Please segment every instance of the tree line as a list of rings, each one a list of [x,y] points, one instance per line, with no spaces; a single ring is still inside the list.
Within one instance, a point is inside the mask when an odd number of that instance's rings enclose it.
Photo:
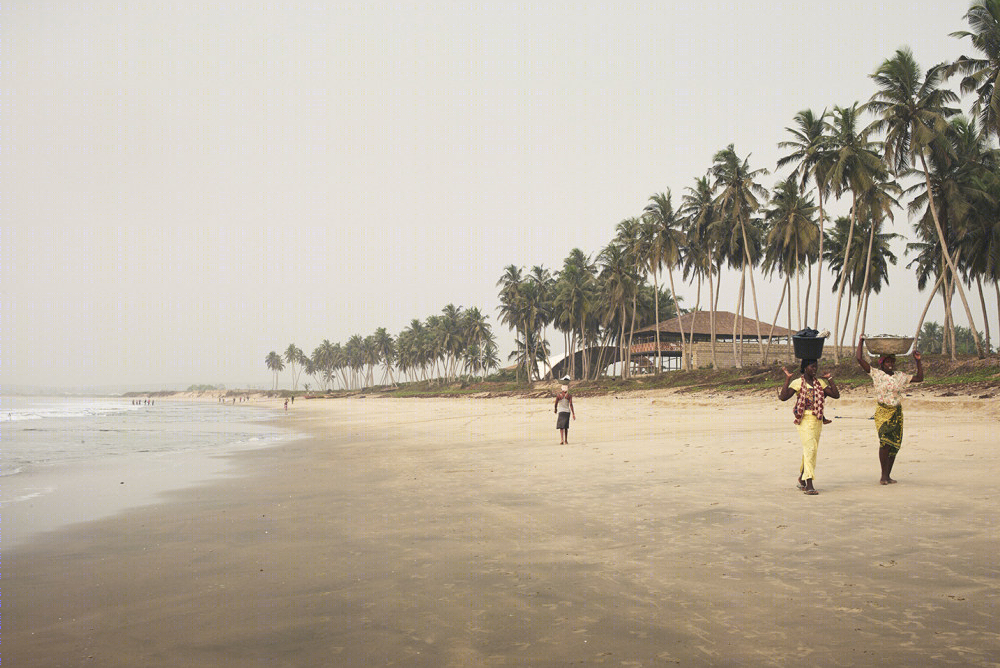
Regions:
[[[554,276],[537,266],[527,275],[518,267],[508,265],[498,283],[501,321],[515,332],[518,359],[529,377],[538,377],[548,355],[545,328],[551,324],[562,333],[567,354],[602,345],[618,347],[620,359],[627,359],[637,325],[641,327],[643,295],[650,277],[657,292],[664,267],[674,296],[674,272],[696,283],[698,311],[705,283],[712,343],[717,338],[715,320],[723,267],[739,271],[735,313],[746,316],[748,286],[762,360],[767,358],[756,291],[755,272],[782,280],[782,292],[771,328],[785,305],[789,330],[819,324],[824,269],[832,273],[836,307],[832,329],[836,362],[845,343],[849,347],[865,329],[870,297],[888,284],[888,268],[899,261],[889,246],[901,236],[887,230],[902,208],[912,217],[915,240],[905,247],[920,290],[934,284],[915,330],[918,340],[931,299],[941,297],[946,315],[941,337],[952,341],[943,348],[956,355],[956,332],[969,336],[980,358],[991,350],[985,290],[992,282],[1000,312],[1000,181],[996,141],[1000,136],[1000,0],[977,0],[964,15],[971,29],[951,34],[970,43],[977,54],[922,70],[909,48],[900,48],[871,74],[876,90],[869,100],[817,112],[806,109],[795,115],[776,167],[791,169],[770,191],[760,181],[770,171],[754,167],[730,145],[716,153],[708,170],[686,189],[676,210],[669,190],[651,196],[643,212],[618,224],[614,238],[594,258],[575,248]],[[849,215],[827,220],[829,201],[850,198]],[[967,288],[977,291],[986,337],[977,331]],[[681,351],[686,368],[693,334],[680,327]],[[960,93],[972,96],[968,115],[962,113],[959,94],[945,86],[956,79]],[[956,293],[970,327],[957,329],[954,316]],[[737,366],[741,366],[742,345],[737,348],[736,317],[731,334]],[[601,370],[586,368],[572,372],[573,377],[595,377]],[[618,373],[627,377],[632,365],[622,364]],[[591,356],[579,355],[584,367]]]
[[[292,342],[282,354],[272,350],[266,357],[265,364],[274,374],[273,389],[277,389],[279,373],[289,366],[292,376],[292,390],[297,390],[302,372],[314,379],[318,388],[325,390],[337,388],[354,390],[379,385],[396,385],[398,379],[409,381],[439,379],[452,381],[462,375],[483,376],[499,366],[497,346],[488,317],[475,307],[467,309],[448,304],[439,315],[432,315],[423,320],[415,319],[394,338],[384,327],[365,337],[355,334],[342,345],[325,340],[308,356]],[[381,377],[376,384],[376,370],[381,370]]]
[[[678,314],[674,274],[696,286],[695,310],[701,310],[704,286],[713,345],[723,268],[739,271],[732,339],[737,366],[743,365],[735,326],[746,313],[748,287],[762,360],[767,359],[754,274],[781,280],[782,290],[771,328],[785,307],[788,330],[819,324],[824,271],[832,273],[831,293],[836,295],[831,337],[835,359],[865,331],[870,296],[888,284],[888,267],[898,262],[889,245],[901,236],[887,230],[903,208],[912,217],[914,239],[904,247],[919,290],[932,286],[914,333],[919,340],[932,299],[941,297],[946,315],[939,338],[956,355],[955,295],[970,326],[961,329],[982,359],[991,349],[986,292],[992,283],[1000,313],[1000,121],[1000,0],[975,0],[964,16],[970,28],[951,35],[970,44],[974,55],[922,69],[909,48],[901,47],[871,74],[876,90],[867,102],[799,112],[792,121],[777,168],[791,171],[770,190],[760,182],[770,171],[754,167],[730,145],[717,152],[706,172],[685,189],[676,208],[670,190],[652,195],[643,211],[618,223],[614,238],[594,257],[574,248],[555,274],[539,265],[528,271],[510,264],[498,281],[500,322],[514,331],[517,378],[536,379],[551,370],[548,326],[562,333],[571,377],[596,378],[610,360],[572,353],[589,349],[617,349],[617,359],[627,359],[636,330]],[[454,378],[461,373],[484,374],[500,364],[486,317],[476,309],[477,335],[460,326],[465,312],[449,304],[441,315],[414,322],[394,339],[381,329],[369,337],[354,336],[343,347],[324,341],[309,358],[286,349],[284,358],[272,351],[265,363],[276,375],[286,361],[293,366],[293,388],[297,385],[296,365],[325,386],[362,387],[373,383],[376,366],[394,384],[393,369],[409,379]],[[967,289],[976,291],[986,334],[978,333]],[[849,200],[849,214],[828,220],[830,200]],[[681,354],[686,369],[694,333],[680,329]],[[657,329],[655,371],[663,368]],[[960,94],[970,97],[968,114],[962,112]],[[630,375],[631,364],[620,364],[619,374]],[[946,86],[957,81],[958,93]]]

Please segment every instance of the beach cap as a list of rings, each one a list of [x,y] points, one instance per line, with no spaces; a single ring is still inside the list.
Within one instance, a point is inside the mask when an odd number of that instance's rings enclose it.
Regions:
[[[565,375],[561,380],[568,381],[572,380],[571,379],[569,375]]]

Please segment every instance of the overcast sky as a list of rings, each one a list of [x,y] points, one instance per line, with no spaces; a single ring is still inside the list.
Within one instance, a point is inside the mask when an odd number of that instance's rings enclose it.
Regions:
[[[0,265],[0,367],[3,385],[213,384],[270,386],[264,356],[293,342],[308,353],[325,337],[335,342],[385,326],[392,334],[452,303],[490,313],[505,359],[514,339],[497,321],[496,282],[507,264],[558,268],[573,246],[595,255],[611,238],[619,220],[639,214],[652,193],[672,189],[676,200],[727,143],[772,173],[795,112],[865,101],[874,90],[868,75],[899,46],[909,45],[924,68],[969,50],[948,33],[965,28],[966,1],[749,2],[704,0],[668,3],[252,3],[5,2],[0,10],[3,100]],[[874,299],[868,332],[911,332],[924,301],[902,257],[889,289]],[[781,289],[758,278],[762,318],[771,318]],[[733,310],[737,276],[725,275],[721,308]],[[908,235],[911,222],[899,211],[893,230]],[[694,304],[694,287],[677,286],[686,304]],[[826,294],[824,310],[831,321],[835,299]],[[935,305],[928,318],[942,321],[942,309]],[[831,206],[834,214],[847,213],[847,202]]]

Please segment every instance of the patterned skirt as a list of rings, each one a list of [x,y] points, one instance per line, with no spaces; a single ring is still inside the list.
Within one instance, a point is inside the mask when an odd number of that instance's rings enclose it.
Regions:
[[[903,413],[901,405],[894,406],[878,403],[874,417],[881,447],[885,447],[893,454],[898,452],[902,444],[903,428]]]

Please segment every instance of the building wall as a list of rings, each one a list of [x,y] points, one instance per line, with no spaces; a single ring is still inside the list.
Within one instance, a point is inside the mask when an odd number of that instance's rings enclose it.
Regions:
[[[799,364],[797,360],[792,353],[792,346],[785,344],[771,344],[769,351],[765,341],[764,347],[767,352],[768,363],[773,363],[775,359],[784,364]],[[713,363],[711,343],[695,343],[692,349],[692,369],[707,368]],[[736,366],[734,358],[732,342],[721,343],[715,342],[716,358],[719,368],[732,367]],[[760,348],[756,342],[744,342],[743,347],[742,358],[744,367],[761,364]],[[834,345],[825,345],[822,359],[832,363],[834,350]],[[845,346],[840,348],[840,357],[853,357],[856,350]],[[737,352],[741,346],[737,342]]]

